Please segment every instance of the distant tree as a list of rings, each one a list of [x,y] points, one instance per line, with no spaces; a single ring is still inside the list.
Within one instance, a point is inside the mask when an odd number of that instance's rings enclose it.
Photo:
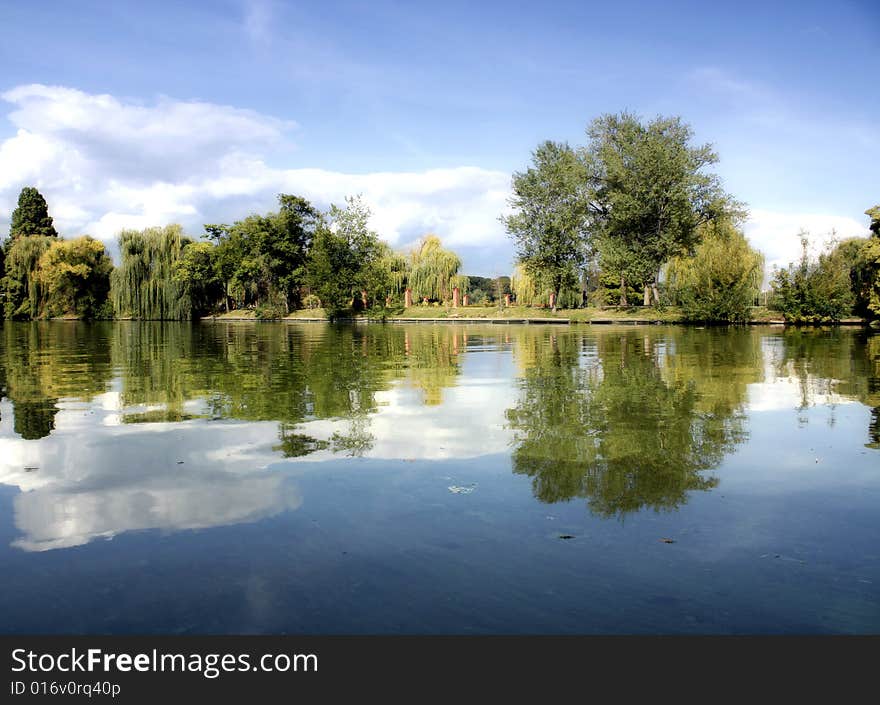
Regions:
[[[423,237],[410,254],[408,284],[417,300],[423,298],[436,301],[445,301],[451,298],[453,288],[457,286],[464,292],[468,289],[468,278],[458,274],[462,264],[459,256],[452,251],[443,248],[441,240],[435,235],[430,234]]]
[[[656,285],[661,266],[673,257],[691,253],[699,240],[699,226],[721,215],[742,215],[742,207],[723,192],[718,176],[704,170],[719,159],[709,144],[692,146],[693,130],[678,117],[659,117],[644,125],[636,115],[624,112],[600,116],[588,126],[589,145],[583,150],[582,160],[586,165],[590,187],[590,230],[600,255],[603,270],[618,276],[621,282],[621,305],[626,305],[626,280],[636,280],[644,283],[644,303],[660,302]]]
[[[772,282],[773,295],[772,306],[783,314],[788,321],[799,322],[838,321],[851,313],[855,302],[852,290],[849,264],[838,249],[823,253],[816,258],[809,256],[809,233],[803,230],[800,234],[802,253],[799,261],[775,272]]]
[[[217,242],[219,248],[216,257],[217,274],[223,283],[227,298],[231,298],[239,305],[259,304],[283,314],[298,306],[301,288],[305,282],[309,252],[320,218],[318,211],[304,198],[287,194],[278,194],[279,211],[263,215],[252,215],[231,225],[221,224],[205,225],[209,237]]]
[[[88,319],[104,316],[110,313],[106,306],[110,285],[110,275],[114,265],[107,254],[103,243],[88,236],[84,236],[73,240],[55,240],[41,256],[38,265],[38,279],[41,287],[43,300],[40,315],[45,317],[72,316]]]
[[[711,222],[700,226],[703,236],[692,257],[681,256],[673,259],[667,271],[668,286],[673,297],[682,307],[686,317],[694,321],[745,323],[750,319],[750,310],[762,284],[764,260],[761,254],[750,247],[744,235],[729,220]]]
[[[578,281],[580,269],[585,265],[591,253],[591,241],[588,227],[589,199],[586,164],[568,144],[545,141],[532,154],[532,166],[522,172],[515,172],[512,179],[513,198],[509,201],[514,213],[501,219],[515,244],[517,258],[530,278],[541,283],[558,297],[560,290]]]
[[[307,281],[311,290],[319,297],[330,315],[337,315],[351,306],[360,307],[362,303],[362,292],[366,292],[368,304],[375,303],[376,297],[385,295],[392,287],[393,274],[398,264],[387,247],[380,242],[376,233],[369,228],[370,210],[361,197],[346,197],[346,207],[331,206],[328,223],[319,226],[314,237],[309,260]]]
[[[223,283],[218,273],[217,264],[215,260],[218,248],[213,243],[206,241],[201,241],[188,244],[184,247],[181,256],[174,264],[174,278],[183,285],[185,295],[189,297],[194,313],[200,314],[209,312],[214,308],[223,296],[224,290]]]
[[[47,202],[40,192],[35,187],[24,187],[20,192],[17,205],[12,214],[10,228],[10,241],[19,237],[38,235],[42,236],[57,237],[57,233],[53,225],[53,219],[49,216]]]

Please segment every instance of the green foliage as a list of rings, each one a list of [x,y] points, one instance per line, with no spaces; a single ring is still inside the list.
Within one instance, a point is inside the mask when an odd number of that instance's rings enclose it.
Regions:
[[[453,252],[443,248],[441,240],[435,235],[429,234],[424,237],[410,254],[409,265],[408,285],[412,290],[415,301],[426,298],[430,301],[447,301],[451,299],[453,287],[459,287],[462,293],[466,293],[468,285],[468,278],[458,274],[461,267],[461,259]]]
[[[110,277],[113,265],[102,243],[88,236],[84,236],[73,240],[54,240],[39,260],[37,276],[44,301],[39,314],[44,317],[73,316],[85,319],[101,318],[107,315],[106,304],[110,286]]]
[[[46,200],[35,187],[26,187],[21,190],[18,200],[17,206],[12,213],[10,227],[10,241],[25,236],[40,236],[57,237],[57,233],[53,225],[53,219],[49,215]]]
[[[174,277],[176,281],[183,285],[184,295],[189,297],[194,312],[199,314],[209,312],[223,296],[224,290],[223,284],[218,272],[216,259],[217,247],[211,242],[202,241],[188,244],[184,247],[180,259],[174,263]]]
[[[699,240],[699,225],[720,216],[741,214],[741,208],[723,192],[718,177],[703,170],[719,160],[710,145],[691,146],[694,131],[678,117],[659,117],[644,125],[635,115],[626,112],[600,116],[588,126],[589,143],[584,152],[583,161],[587,164],[590,187],[591,232],[599,252],[603,270],[623,278],[655,283],[661,266],[671,258],[692,252]]]
[[[370,210],[360,197],[346,198],[346,209],[332,205],[329,215],[330,223],[319,227],[313,240],[308,267],[308,282],[311,290],[316,294],[332,318],[353,307],[364,308],[363,297],[367,299],[366,304],[385,298],[395,286],[395,275],[398,271],[399,263],[387,247],[380,242],[376,233],[369,228]]]
[[[231,225],[205,225],[209,237],[217,242],[218,248],[215,257],[215,269],[227,297],[231,298],[239,308],[260,303],[283,306],[285,313],[298,306],[301,286],[305,283],[309,252],[321,216],[306,199],[288,194],[279,194],[279,211],[265,215],[252,215]]]
[[[773,294],[772,306],[783,314],[789,322],[836,322],[850,314],[855,302],[852,290],[850,266],[840,249],[820,254],[818,258],[811,258],[808,252],[809,234],[801,231],[802,254],[799,262],[790,264],[787,268],[776,271],[772,282]]]
[[[873,235],[864,246],[860,253],[861,281],[862,286],[861,291],[862,300],[866,314],[875,319],[880,319],[880,205],[867,209],[866,213],[871,219],[870,229]]]
[[[542,277],[534,278],[527,267],[522,263],[515,266],[513,275],[510,279],[510,292],[514,294],[516,303],[521,305],[545,307],[550,305],[550,295],[553,290],[551,285],[546,284]],[[575,282],[577,281],[573,276],[565,279],[563,287],[557,290],[557,307],[570,309],[579,307],[582,303],[582,292]]]
[[[42,256],[57,239],[53,237],[40,235],[27,236],[21,235],[11,241],[5,260],[5,273],[1,285],[4,301],[4,316],[8,319],[26,320],[38,318],[41,314],[41,309],[45,297],[39,274],[39,264]]]
[[[701,226],[703,236],[692,257],[678,257],[672,260],[667,271],[668,288],[675,302],[681,306],[686,317],[694,321],[743,323],[749,320],[751,307],[761,288],[764,262],[762,255],[750,247],[744,235],[730,221],[724,220]]]
[[[587,263],[591,250],[590,232],[588,226],[590,195],[587,189],[587,169],[583,160],[568,144],[545,141],[532,154],[532,166],[525,171],[514,173],[512,181],[513,197],[510,202],[515,213],[501,219],[515,244],[517,258],[530,278],[536,282],[540,281],[540,288],[556,292],[576,284],[580,269]]]
[[[142,231],[124,230],[119,234],[120,266],[112,271],[110,297],[117,315],[121,317],[148,320],[186,320],[192,318],[193,306],[187,290],[187,284],[176,276],[184,248],[192,241],[184,235],[179,225],[170,225],[162,228],[149,228]]]

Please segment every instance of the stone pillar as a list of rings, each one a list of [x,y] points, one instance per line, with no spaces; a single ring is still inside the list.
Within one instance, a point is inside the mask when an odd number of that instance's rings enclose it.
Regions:
[[[466,294],[463,296],[462,305],[466,308],[469,304],[469,296],[470,295]]]
[[[413,304],[412,292],[411,288],[405,288],[405,307],[408,308],[412,306]]]
[[[511,304],[511,295],[509,294],[505,294],[504,297],[504,302],[505,306],[510,306]]]
[[[555,309],[556,305],[556,294],[555,292],[551,292],[549,302],[551,309]]]
[[[460,287],[454,287],[453,289],[452,308],[458,308],[460,304]]]

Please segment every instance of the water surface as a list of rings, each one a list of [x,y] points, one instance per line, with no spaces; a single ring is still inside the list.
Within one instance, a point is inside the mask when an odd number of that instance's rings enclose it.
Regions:
[[[0,337],[0,632],[25,633],[878,633],[880,623],[880,336],[847,329],[703,329],[665,326],[411,325],[84,323],[4,324]]]

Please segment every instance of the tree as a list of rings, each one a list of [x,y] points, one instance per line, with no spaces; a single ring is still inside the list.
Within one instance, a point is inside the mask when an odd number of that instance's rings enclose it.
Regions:
[[[40,192],[35,187],[24,187],[20,192],[17,205],[12,214],[10,228],[10,240],[25,236],[32,236],[36,235],[53,237],[57,237],[57,233],[53,225],[53,219],[49,216],[47,202]]]
[[[90,319],[109,314],[105,307],[110,287],[110,275],[114,265],[105,250],[103,243],[88,236],[84,236],[73,240],[55,240],[41,256],[38,265],[38,279],[44,301],[40,307],[40,315],[49,317],[68,316]]]
[[[869,209],[865,212],[871,219],[870,229],[873,235],[862,249],[862,276],[864,283],[863,295],[868,315],[874,318],[880,318],[880,205]]]
[[[39,263],[42,256],[51,246],[56,238],[40,235],[19,236],[7,243],[9,247],[5,262],[5,272],[1,287],[4,299],[4,316],[8,319],[30,320],[40,316],[43,295],[39,273]]]
[[[514,242],[518,259],[528,276],[553,292],[554,305],[561,289],[575,284],[579,278],[579,272],[591,254],[590,232],[588,228],[589,203],[586,166],[583,160],[568,144],[545,141],[532,153],[532,166],[523,172],[515,172],[512,179],[513,196],[509,203],[515,212],[501,219]]]
[[[211,242],[202,241],[188,244],[184,247],[180,259],[174,264],[174,278],[183,285],[185,295],[189,297],[194,312],[201,314],[212,310],[223,295],[224,291],[223,283],[219,275],[215,257],[218,248]]]
[[[162,228],[156,227],[143,230],[124,230],[119,234],[120,266],[112,271],[110,297],[117,316],[146,320],[186,320],[191,318],[193,311],[192,302],[187,292],[185,283],[175,276],[184,249],[192,240],[184,235],[181,226],[174,224]]]
[[[837,249],[822,253],[817,259],[809,256],[809,233],[801,231],[800,236],[802,248],[801,259],[796,263],[790,263],[788,267],[776,271],[771,283],[773,290],[773,307],[784,315],[787,320],[795,322],[807,322],[838,321],[851,313],[855,302],[852,290],[850,267],[841,250]]]
[[[458,274],[461,267],[461,261],[457,254],[444,248],[441,241],[436,235],[430,234],[424,236],[410,254],[408,284],[412,289],[415,297],[438,301],[446,301],[451,297],[453,288],[457,287],[466,291],[468,284],[467,278]]]
[[[226,296],[234,299],[238,305],[258,304],[285,314],[298,305],[301,287],[305,282],[309,252],[321,216],[306,199],[288,194],[278,194],[279,211],[262,215],[252,215],[231,225],[205,225],[208,236],[218,243],[217,272],[224,285]]]
[[[368,303],[383,295],[393,286],[392,281],[398,264],[388,248],[380,242],[376,233],[369,228],[370,210],[361,197],[346,197],[346,208],[331,205],[328,224],[318,228],[312,244],[308,269],[308,283],[332,316],[352,306],[359,307],[363,305],[362,296],[366,296]]]
[[[621,282],[621,305],[626,305],[626,281],[636,280],[644,283],[644,302],[648,306],[652,292],[655,302],[660,302],[656,285],[661,266],[671,258],[692,252],[700,237],[699,226],[721,215],[732,217],[743,215],[742,207],[724,193],[718,177],[703,170],[719,160],[709,144],[691,146],[694,131],[678,117],[659,117],[644,125],[634,114],[624,113],[599,116],[588,128],[589,144],[582,152],[582,160],[587,166],[590,194],[589,218],[591,235],[598,248],[603,270],[616,274]]]
[[[764,259],[762,255],[750,247],[744,235],[728,219],[705,224],[700,227],[702,238],[692,257],[680,256],[672,260],[667,271],[667,279],[670,290],[687,318],[697,321],[743,323],[750,319],[751,307],[760,290],[763,278]]]

